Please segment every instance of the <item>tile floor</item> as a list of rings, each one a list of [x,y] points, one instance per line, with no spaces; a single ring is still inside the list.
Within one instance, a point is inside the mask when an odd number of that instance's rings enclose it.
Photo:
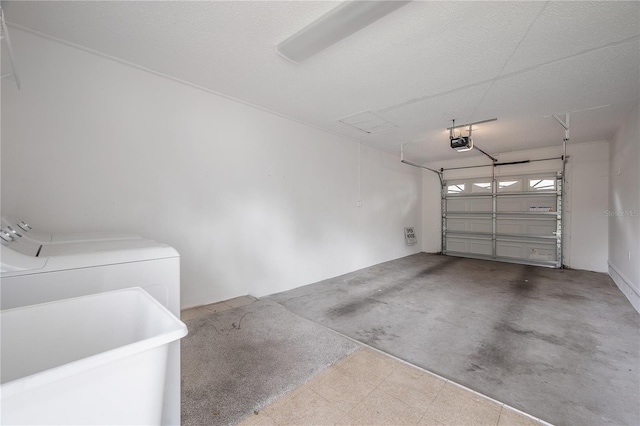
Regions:
[[[417,425],[423,426],[448,425],[477,425],[520,426],[545,424],[503,405],[429,373],[368,348],[363,347],[303,385],[241,422],[240,426],[261,425]]]
[[[411,424],[423,426],[454,425],[530,426],[547,424],[523,414],[505,405],[425,371],[365,346],[358,350],[283,397],[241,422],[240,426],[269,425],[397,425]],[[194,318],[252,303],[256,300],[249,295],[183,311],[181,315],[183,320]]]

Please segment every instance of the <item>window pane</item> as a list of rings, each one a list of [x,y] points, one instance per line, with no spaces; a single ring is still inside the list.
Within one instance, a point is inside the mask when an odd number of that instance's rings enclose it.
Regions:
[[[455,184],[453,185],[449,185],[447,189],[447,193],[450,194],[456,194],[463,193],[465,188],[465,184]]]
[[[522,183],[520,179],[516,179],[518,180],[507,180],[499,181],[498,184],[498,191],[521,191],[522,189]]]
[[[471,189],[472,193],[487,193],[491,192],[491,182],[474,182]]]
[[[529,179],[529,188],[532,190],[556,190],[556,179]]]

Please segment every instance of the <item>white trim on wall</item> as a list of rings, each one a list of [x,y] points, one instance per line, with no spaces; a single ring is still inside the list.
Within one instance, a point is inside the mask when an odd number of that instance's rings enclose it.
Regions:
[[[609,270],[609,275],[613,280],[618,287],[627,298],[635,309],[640,313],[640,295],[636,289],[637,285],[634,285],[631,280],[624,275],[619,269],[610,262],[608,262]]]
[[[57,43],[71,47],[102,58],[158,76],[186,86],[225,98],[248,106],[298,123],[329,134],[335,136],[356,142],[362,142],[357,139],[342,135],[290,116],[226,94],[158,71],[143,66],[87,47],[79,44],[64,40],[19,24],[7,22],[8,26]],[[368,146],[365,141],[361,143]]]

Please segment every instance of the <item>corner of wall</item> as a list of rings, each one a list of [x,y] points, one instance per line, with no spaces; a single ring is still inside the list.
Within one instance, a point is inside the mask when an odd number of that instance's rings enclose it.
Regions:
[[[634,286],[629,279],[612,264],[609,262],[608,274],[614,282],[630,302],[636,311],[640,314],[640,295],[635,291]]]
[[[640,219],[637,212],[640,207],[640,191],[638,186],[640,161],[640,104],[636,104],[632,110],[616,131],[609,142],[609,198],[607,214],[608,222],[608,273],[617,286],[628,299],[636,310],[640,313],[640,265],[637,260],[640,256]]]

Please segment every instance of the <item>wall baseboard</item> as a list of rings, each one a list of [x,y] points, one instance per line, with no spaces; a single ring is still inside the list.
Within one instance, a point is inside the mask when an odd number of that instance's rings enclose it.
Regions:
[[[616,267],[612,263],[608,262],[608,273],[618,287],[631,303],[635,310],[640,314],[640,296],[628,278]]]

